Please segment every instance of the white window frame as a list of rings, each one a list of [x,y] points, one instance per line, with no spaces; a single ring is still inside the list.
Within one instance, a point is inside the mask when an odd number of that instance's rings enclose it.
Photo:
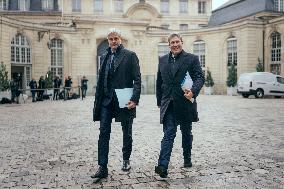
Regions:
[[[61,76],[63,76],[64,60],[64,51],[63,44],[64,46],[63,40],[59,39],[52,39],[51,42],[51,70],[50,68],[54,78],[57,74],[60,78],[64,78]]]
[[[123,12],[124,6],[124,1],[122,0],[114,0],[114,8],[115,12]]]
[[[164,56],[165,55],[169,53],[170,52],[169,45],[168,43],[162,42],[158,44],[158,57]]]
[[[54,9],[54,1],[52,0],[42,0],[42,10],[46,11],[50,11]]]
[[[180,24],[179,27],[180,30],[183,31],[187,31],[189,28],[188,24]]]
[[[179,13],[184,13],[182,14],[187,13],[188,13],[188,0],[179,0]]]
[[[206,14],[206,1],[198,1],[198,14]]]
[[[18,0],[18,7],[19,11],[29,11],[30,7],[30,0]]]
[[[12,39],[11,44],[11,63],[16,64],[32,64],[31,59],[31,49],[29,45],[29,43],[27,39],[24,35],[18,34]]]
[[[271,35],[271,57],[270,70],[272,73],[280,75],[281,71],[281,53],[282,49],[281,38],[281,34],[277,32],[273,32]]]
[[[72,12],[81,12],[81,0],[72,0]]]
[[[93,5],[94,13],[102,13],[103,11],[103,0],[93,0]]]
[[[163,13],[169,13],[169,0],[160,0],[160,12]]]
[[[7,0],[0,0],[0,10],[8,10],[9,1]]]
[[[274,7],[275,11],[284,12],[284,0],[274,0]]]
[[[201,41],[198,41],[194,42],[193,47],[193,55],[194,53],[197,57],[198,56],[200,64],[204,73],[205,73],[206,64],[205,49],[205,44],[206,46],[205,42],[200,40]]]
[[[236,67],[237,65],[237,39],[234,37],[227,39],[227,66],[230,67],[233,62]]]

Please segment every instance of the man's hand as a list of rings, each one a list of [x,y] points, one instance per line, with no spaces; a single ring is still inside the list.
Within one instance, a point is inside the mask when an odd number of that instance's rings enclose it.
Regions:
[[[191,101],[192,97],[194,96],[191,90],[185,89],[184,90],[184,95],[187,99]]]
[[[136,103],[132,101],[129,101],[127,105],[128,110],[129,109],[132,109],[136,107]]]

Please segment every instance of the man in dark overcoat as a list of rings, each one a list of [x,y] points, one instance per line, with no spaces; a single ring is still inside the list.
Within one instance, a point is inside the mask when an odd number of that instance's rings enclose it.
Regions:
[[[93,121],[100,121],[100,133],[98,143],[98,162],[99,168],[95,175],[90,176],[93,178],[104,178],[108,176],[108,167],[107,169],[108,162],[109,144],[111,129],[111,122],[114,117],[116,122],[121,122],[123,134],[123,145],[122,149],[123,157],[123,161],[122,170],[127,172],[130,168],[130,161],[129,161],[132,149],[132,126],[133,120],[136,116],[136,106],[139,102],[141,90],[141,78],[139,62],[137,55],[133,52],[124,48],[121,43],[122,39],[119,29],[111,28],[107,36],[109,47],[106,53],[101,57],[100,62],[99,78],[97,83],[93,113]],[[133,88],[133,92],[126,107],[121,109],[119,106],[117,96],[114,89],[124,89],[126,88]]]
[[[170,53],[160,57],[159,61],[156,84],[156,89],[157,105],[160,109],[160,123],[163,124],[163,128],[164,136],[161,142],[161,149],[158,164],[155,168],[155,172],[159,174],[163,178],[167,177],[168,172],[167,172],[174,141],[176,135],[177,127],[179,124],[182,135],[182,143],[184,162],[184,167],[192,167],[191,158],[191,151],[193,138],[191,130],[192,130],[192,122],[198,121],[198,116],[196,99],[204,83],[204,76],[197,56],[186,52],[182,48],[183,41],[181,35],[174,33],[169,35],[168,40],[170,49]],[[182,84],[188,72],[192,81],[192,86],[189,88],[182,88]]]

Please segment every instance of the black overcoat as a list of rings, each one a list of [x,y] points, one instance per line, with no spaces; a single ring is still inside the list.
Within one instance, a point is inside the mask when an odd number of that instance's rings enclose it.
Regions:
[[[197,56],[186,52],[182,50],[182,51],[176,58],[175,66],[174,71],[171,71],[172,67],[169,60],[171,54],[170,53],[159,58],[159,62],[157,76],[156,85],[156,89],[157,105],[160,106],[160,122],[162,125],[166,111],[171,100],[173,101],[173,109],[175,118],[178,124],[188,122],[195,122],[199,120],[198,116],[196,99],[205,81],[203,73]],[[193,85],[191,89],[194,95],[193,99],[195,99],[193,103],[184,97],[184,93],[181,87],[181,84],[188,71],[193,81]]]
[[[141,76],[139,62],[137,55],[132,51],[125,49],[121,44],[119,51],[118,51],[115,60],[114,58],[114,62],[113,87],[114,89],[133,88],[133,94],[130,100],[134,102],[138,105],[140,97],[141,89]],[[95,100],[94,104],[93,113],[93,121],[100,121],[100,110],[103,96],[104,88],[103,81],[104,83],[104,74],[107,61],[109,55],[110,49],[101,57],[100,61],[101,63],[99,72],[99,76],[96,88]],[[132,119],[136,117],[136,108],[129,110],[126,108],[119,108],[114,115],[115,121],[120,122],[125,120]]]

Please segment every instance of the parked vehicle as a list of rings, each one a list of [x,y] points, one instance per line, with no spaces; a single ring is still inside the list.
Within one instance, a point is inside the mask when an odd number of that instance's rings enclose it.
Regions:
[[[247,98],[251,95],[253,95],[257,98],[261,98],[264,96],[273,95],[271,96],[279,97],[284,96],[284,77],[267,72],[255,72],[251,73],[245,73],[240,75],[238,82],[238,87],[237,92],[240,94],[245,98]]]

